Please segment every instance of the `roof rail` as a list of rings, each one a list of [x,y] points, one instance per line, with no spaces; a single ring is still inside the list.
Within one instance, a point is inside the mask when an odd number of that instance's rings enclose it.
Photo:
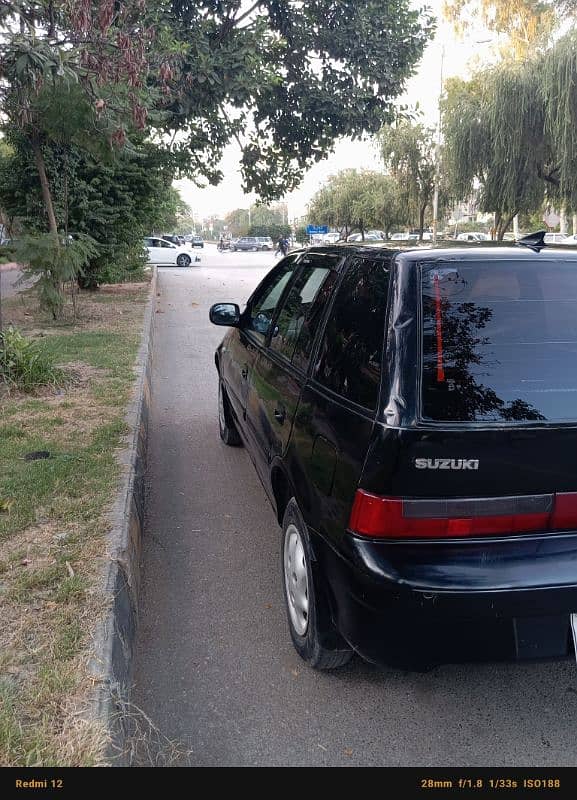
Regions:
[[[526,246],[538,252],[543,248],[547,246],[545,240],[546,231],[541,230],[522,237],[516,240],[516,245]]]

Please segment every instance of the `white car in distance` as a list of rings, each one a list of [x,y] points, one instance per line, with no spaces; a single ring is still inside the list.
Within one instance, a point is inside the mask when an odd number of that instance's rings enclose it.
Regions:
[[[181,245],[176,245],[164,239],[156,237],[146,237],[144,240],[144,246],[148,254],[148,259],[149,263],[157,265],[167,265],[183,267],[189,267],[193,261],[200,262],[200,256],[192,252],[189,244]]]

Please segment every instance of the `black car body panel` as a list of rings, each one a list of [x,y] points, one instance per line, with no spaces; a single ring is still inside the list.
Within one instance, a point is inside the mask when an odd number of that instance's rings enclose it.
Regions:
[[[571,414],[574,388],[571,377],[561,385],[542,386],[524,378],[519,385],[536,404],[499,395],[501,389],[514,393],[495,358],[487,359],[486,370],[477,350],[502,346],[507,336],[486,333],[523,307],[525,281],[546,280],[546,270],[577,268],[577,254],[563,249],[491,246],[397,249],[383,247],[336,245],[290,255],[294,271],[277,299],[264,336],[251,329],[250,315],[261,286],[249,300],[239,327],[228,332],[215,357],[240,433],[280,519],[289,497],[295,497],[311,535],[314,553],[327,587],[333,620],[346,641],[369,661],[404,665],[476,658],[517,658],[563,656],[571,652],[570,614],[577,610],[577,525],[539,529],[522,532],[480,536],[412,538],[376,538],[351,531],[351,511],[359,489],[375,497],[402,498],[408,508],[438,508],[443,502],[461,509],[482,507],[521,508],[528,519],[533,508],[546,515],[557,498],[577,493],[577,393],[574,420],[552,421],[544,413],[555,401],[566,417]],[[337,313],[338,290],[357,267],[364,276],[369,264],[386,274],[387,297],[382,302],[384,349],[376,407],[330,388],[335,373],[321,373],[328,329]],[[291,359],[275,351],[282,314],[306,268],[314,259],[330,273],[330,294],[320,303],[321,289],[305,310],[305,325],[319,313],[306,361],[296,359],[301,333]],[[447,393],[437,407],[458,415],[462,406],[471,419],[430,420],[423,414],[426,344],[438,361],[429,367],[440,378],[430,396],[470,387],[474,401],[465,406]],[[502,294],[486,300],[487,269],[504,262],[521,287],[514,295]],[[574,342],[568,334],[566,342],[520,340],[516,347],[544,348],[543,371],[553,358],[571,358]],[[354,335],[348,350],[353,363],[358,349]],[[486,292],[476,305],[473,289]],[[353,385],[344,369],[343,387]],[[459,273],[474,274],[476,278],[464,280]],[[462,360],[463,340],[469,361]]]

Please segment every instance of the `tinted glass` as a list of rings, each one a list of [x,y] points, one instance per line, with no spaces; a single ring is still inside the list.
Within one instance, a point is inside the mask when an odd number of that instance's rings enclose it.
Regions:
[[[327,324],[316,361],[314,375],[319,382],[344,397],[369,409],[376,409],[380,380],[388,286],[388,272],[383,262],[359,259],[351,265],[338,290]]]
[[[295,269],[296,256],[292,256],[281,261],[259,286],[249,305],[244,322],[244,327],[256,335],[259,340],[263,342],[269,330],[276,307]]]
[[[538,262],[493,261],[444,265],[423,265],[421,272],[423,329],[422,384],[423,417],[431,420],[518,422],[535,420],[570,421],[577,419],[577,264],[557,263],[540,258]]]
[[[306,265],[301,270],[287,297],[277,318],[270,344],[271,348],[291,360],[297,343],[316,296],[330,273],[330,263],[325,262],[323,266]]]

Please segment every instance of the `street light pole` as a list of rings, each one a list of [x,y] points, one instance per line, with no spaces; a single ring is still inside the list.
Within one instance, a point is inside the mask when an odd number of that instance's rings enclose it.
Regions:
[[[433,201],[433,225],[432,240],[434,244],[437,240],[438,224],[439,182],[440,182],[440,160],[441,138],[441,103],[443,91],[443,73],[445,53],[445,47],[443,43],[441,51],[440,78],[440,86],[438,104],[438,113],[437,140],[435,150],[435,177]]]

